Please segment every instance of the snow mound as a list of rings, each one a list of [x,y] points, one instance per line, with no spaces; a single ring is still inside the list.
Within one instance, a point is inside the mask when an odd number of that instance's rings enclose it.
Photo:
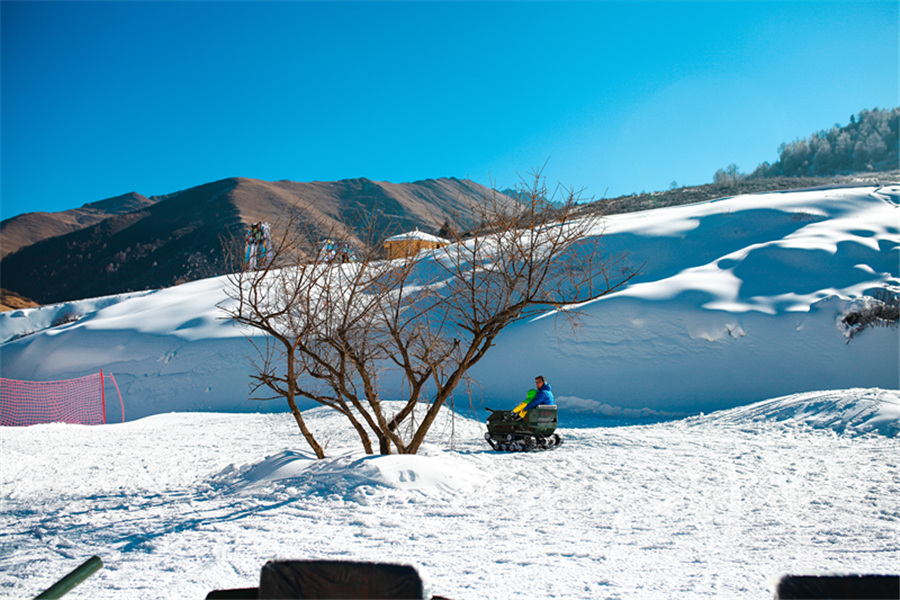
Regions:
[[[875,388],[801,393],[768,400],[741,407],[689,419],[693,423],[711,423],[741,426],[749,423],[776,422],[834,431],[839,434],[853,437],[873,433],[892,438],[897,437],[900,432],[900,391]]]
[[[211,487],[227,489],[236,494],[258,495],[262,492],[291,497],[315,495],[365,504],[368,497],[401,491],[423,496],[453,496],[471,491],[488,479],[486,468],[477,452],[487,448],[482,439],[485,427],[478,419],[447,410],[438,415],[417,455],[368,455],[363,452],[359,439],[344,416],[323,406],[303,412],[307,424],[325,448],[326,458],[318,460],[297,432],[293,420],[286,416],[282,425],[293,431],[295,448],[281,450],[257,462],[240,466],[231,465],[212,478]],[[385,402],[387,411],[398,410],[403,403]],[[372,442],[377,453],[377,442]]]
[[[487,477],[479,466],[455,453],[447,453],[428,448],[420,455],[366,455],[360,450],[348,451],[340,455],[319,460],[311,453],[286,450],[255,464],[236,470],[230,467],[216,478],[236,493],[258,493],[261,488],[277,489],[293,496],[314,494],[364,503],[367,496],[393,490],[413,491],[426,496],[465,493],[479,486]]]

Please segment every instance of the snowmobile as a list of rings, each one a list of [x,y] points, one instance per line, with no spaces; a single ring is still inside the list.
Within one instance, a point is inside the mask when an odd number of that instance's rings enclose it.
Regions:
[[[556,405],[538,405],[527,412],[524,418],[520,417],[515,411],[486,409],[491,412],[487,420],[488,431],[484,434],[486,440],[494,450],[511,452],[520,451],[532,451],[552,449],[561,445],[562,440],[558,434],[554,433],[558,422]]]

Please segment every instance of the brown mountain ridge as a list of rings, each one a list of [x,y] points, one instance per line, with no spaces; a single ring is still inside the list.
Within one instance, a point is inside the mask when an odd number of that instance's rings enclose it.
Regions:
[[[445,222],[457,229],[467,229],[475,225],[473,207],[479,198],[495,193],[472,181],[448,178],[396,184],[360,178],[333,182],[271,182],[242,178],[228,178],[171,194],[149,198],[133,193],[57,213],[30,213],[2,222],[3,256],[0,262],[0,286],[42,304],[170,286],[177,283],[226,273],[226,266],[221,239],[243,236],[249,224],[258,221],[276,222],[294,207],[302,219],[316,223],[321,229],[340,231],[347,240],[358,241],[366,227],[374,226],[384,237],[412,229],[437,230]]]
[[[98,223],[112,216],[135,211],[155,203],[157,199],[150,199],[135,192],[84,205],[79,208],[53,213],[40,212],[26,213],[0,222],[0,259],[22,248],[48,238],[60,236]]]

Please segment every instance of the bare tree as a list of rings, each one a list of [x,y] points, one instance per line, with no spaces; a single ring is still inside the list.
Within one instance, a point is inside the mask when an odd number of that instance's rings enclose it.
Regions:
[[[599,245],[603,230],[599,214],[580,214],[578,194],[568,190],[562,202],[549,200],[544,180],[538,171],[515,203],[502,195],[475,199],[482,228],[455,238],[449,247],[390,261],[380,259],[374,245],[360,250],[358,263],[332,263],[316,250],[315,230],[297,231],[298,218],[290,218],[276,247],[274,263],[258,271],[240,270],[231,277],[230,302],[222,305],[228,317],[266,335],[256,345],[258,352],[256,383],[285,398],[306,440],[321,459],[325,452],[303,420],[296,398],[306,398],[344,414],[358,434],[367,454],[374,452],[370,434],[377,439],[379,453],[417,453],[437,415],[470,370],[488,352],[503,329],[517,321],[553,310],[566,319],[579,319],[573,305],[603,297],[636,275],[622,256],[604,256]],[[385,398],[380,378],[389,372],[404,381],[402,397]]]

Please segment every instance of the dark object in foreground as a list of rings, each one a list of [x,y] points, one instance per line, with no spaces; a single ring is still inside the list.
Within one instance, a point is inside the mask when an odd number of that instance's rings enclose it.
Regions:
[[[525,418],[521,419],[511,411],[497,411],[487,408],[491,413],[487,420],[488,431],[485,435],[486,440],[494,450],[507,451],[530,451],[552,449],[557,447],[562,443],[562,439],[555,432],[558,422],[557,409],[556,405],[540,405],[529,410]]]
[[[266,563],[261,571],[259,588],[248,588],[211,591],[206,599],[306,599],[310,598],[327,599],[426,599],[425,585],[415,568],[407,565],[345,561],[309,560],[271,561]]]
[[[103,566],[101,559],[97,556],[93,556],[65,576],[52,586],[35,598],[35,600],[56,599],[60,598],[93,574]]]
[[[843,575],[801,576],[785,575],[779,581],[775,590],[775,600],[800,599],[848,599],[867,600],[884,599],[897,600],[900,596],[900,575]]]

